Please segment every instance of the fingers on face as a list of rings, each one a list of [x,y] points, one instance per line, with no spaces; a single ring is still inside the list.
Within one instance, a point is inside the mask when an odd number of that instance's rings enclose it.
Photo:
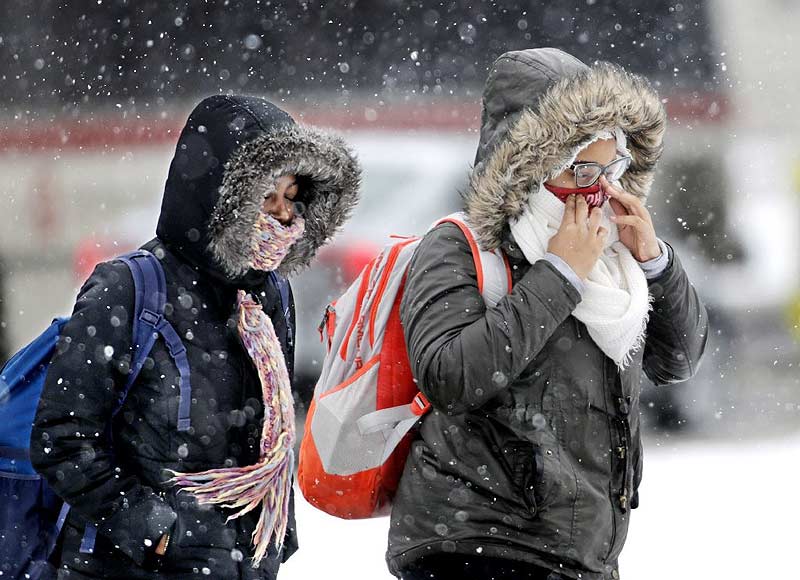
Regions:
[[[640,215],[644,208],[644,207],[640,199],[632,194],[626,192],[610,184],[606,178],[602,175],[601,180],[601,184],[607,195],[614,200],[618,201],[629,213]]]
[[[589,208],[587,202],[583,196],[576,196],[577,198],[575,202],[576,204],[575,215],[576,223],[580,225],[585,225],[588,218],[589,212]]]
[[[576,204],[575,195],[571,195],[567,197],[565,204],[566,207],[564,216],[562,220],[562,224],[575,224],[575,214]]]
[[[609,203],[615,215],[627,215],[628,213],[627,208],[614,197],[609,198]]]
[[[625,216],[615,216],[611,218],[617,225],[630,226],[636,229],[641,231],[646,224],[645,220],[639,216],[633,215],[629,215]]]
[[[589,217],[589,221],[588,225],[590,233],[596,234],[599,230],[602,218],[602,212],[600,208],[594,207],[590,212]]]

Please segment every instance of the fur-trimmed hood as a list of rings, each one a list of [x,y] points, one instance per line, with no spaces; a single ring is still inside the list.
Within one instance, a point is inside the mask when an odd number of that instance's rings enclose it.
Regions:
[[[647,80],[610,63],[599,63],[589,67],[571,55],[555,48],[539,48],[505,53],[496,60],[489,74],[483,94],[480,142],[468,188],[464,194],[465,210],[483,248],[492,249],[499,247],[508,233],[508,221],[520,215],[531,192],[536,192],[542,182],[560,173],[600,130],[620,127],[626,134],[633,162],[620,182],[624,189],[642,198],[648,195],[657,161],[661,154],[666,115],[660,99]]]
[[[276,179],[283,173],[295,173],[302,187],[306,225],[304,235],[292,248],[280,267],[282,274],[295,273],[310,263],[318,249],[331,239],[349,217],[359,198],[360,168],[353,154],[340,138],[316,129],[300,126],[284,111],[262,98],[218,95],[204,99],[192,112],[180,136],[166,185],[157,235],[169,247],[205,273],[224,283],[246,287],[260,284],[266,274],[248,269],[256,221],[265,196],[274,188]]]

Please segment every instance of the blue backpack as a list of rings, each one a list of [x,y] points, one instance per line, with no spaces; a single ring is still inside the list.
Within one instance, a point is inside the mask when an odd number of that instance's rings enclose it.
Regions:
[[[39,337],[15,354],[0,371],[0,577],[14,579],[43,579],[55,577],[55,570],[47,563],[70,509],[35,471],[30,461],[29,448],[32,427],[48,368],[62,330],[69,318],[57,318]],[[129,390],[136,379],[158,336],[162,337],[180,373],[180,397],[178,417],[178,431],[190,429],[191,380],[186,350],[175,328],[163,317],[166,303],[166,283],[163,270],[158,259],[144,249],[119,257],[131,270],[135,289],[135,315],[133,319],[133,342],[135,348],[128,380],[118,399],[113,416],[121,410]],[[290,342],[291,332],[289,309],[288,281],[271,272],[272,283],[279,289]],[[85,530],[80,551],[87,554],[93,552],[97,528],[89,523]],[[110,422],[106,429],[111,437]]]

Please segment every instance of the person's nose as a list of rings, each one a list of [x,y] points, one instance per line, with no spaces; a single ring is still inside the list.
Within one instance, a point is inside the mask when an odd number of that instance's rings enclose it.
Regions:
[[[285,198],[280,204],[278,210],[274,216],[278,221],[284,225],[290,224],[293,219],[294,215],[294,205],[292,201]]]

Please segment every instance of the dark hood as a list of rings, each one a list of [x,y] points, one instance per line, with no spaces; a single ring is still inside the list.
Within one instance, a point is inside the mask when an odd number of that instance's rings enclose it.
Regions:
[[[491,69],[483,93],[480,141],[468,189],[464,194],[465,209],[482,245],[485,249],[495,249],[501,245],[508,222],[521,214],[532,191],[538,191],[540,183],[560,173],[574,157],[599,131],[619,126],[627,136],[633,162],[620,182],[626,190],[642,198],[649,193],[657,160],[661,154],[666,115],[659,97],[645,78],[627,72],[618,66],[602,62],[588,66],[571,55],[554,48],[540,48],[505,53],[496,60]]]
[[[203,99],[192,112],[180,135],[166,184],[157,231],[158,237],[172,250],[206,274],[224,283],[250,287],[264,281],[265,273],[249,269],[250,249],[256,220],[265,195],[274,185],[275,179],[283,173],[296,173],[304,185],[306,229],[303,238],[297,242],[281,265],[281,271],[286,274],[296,272],[309,264],[318,249],[332,237],[348,218],[359,198],[360,169],[353,154],[340,138],[315,129],[300,126],[284,111],[262,98],[219,95]]]

